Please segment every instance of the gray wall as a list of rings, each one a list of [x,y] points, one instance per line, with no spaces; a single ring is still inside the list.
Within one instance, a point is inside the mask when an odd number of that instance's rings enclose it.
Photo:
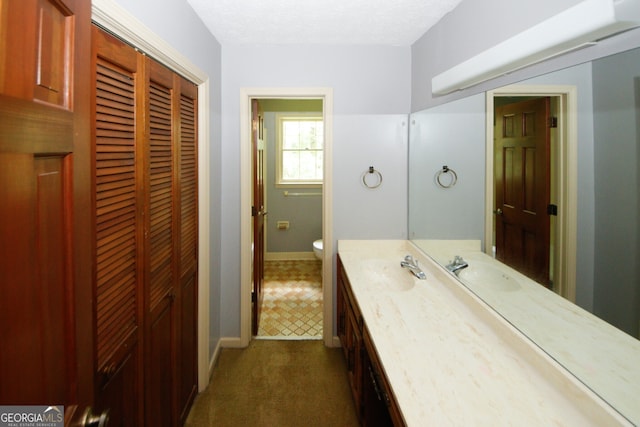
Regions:
[[[114,0],[121,6],[185,56],[194,64],[207,74],[210,80],[210,104],[211,108],[210,125],[210,166],[211,213],[210,224],[211,259],[210,320],[210,356],[220,337],[220,310],[221,300],[220,291],[221,247],[220,243],[221,217],[221,158],[220,154],[221,120],[221,46],[200,20],[186,0]]]
[[[321,195],[296,197],[295,196],[285,197],[283,193],[286,190],[292,193],[305,193],[322,194],[322,188],[312,187],[276,188],[276,148],[277,144],[276,113],[301,113],[316,112],[322,115],[322,100],[264,100],[260,103],[264,111],[264,124],[266,131],[266,205],[269,213],[266,219],[266,234],[267,258],[271,253],[284,252],[292,253],[303,252],[312,252],[312,241],[322,238],[322,199]],[[277,221],[289,221],[290,228],[286,230],[277,230]]]
[[[598,60],[593,66],[594,94],[595,172],[595,259],[594,266],[595,296],[594,313],[632,335],[637,337],[640,318],[640,264],[638,247],[640,238],[639,191],[640,137],[638,132],[640,127],[640,52],[636,51],[616,55],[615,59]]]
[[[407,188],[408,116],[404,114],[362,114],[360,115],[342,115],[335,118],[335,130],[340,132],[340,140],[334,142],[334,186],[333,190],[334,210],[334,239],[407,239]],[[363,174],[367,174],[370,165],[382,175],[382,184],[377,188],[371,189],[364,186]],[[364,179],[371,185],[377,182],[374,176],[368,176]]]
[[[380,158],[375,166],[386,172],[387,177],[394,177],[405,182],[405,186],[399,195],[400,199],[391,203],[378,192],[375,202],[376,211],[366,211],[367,222],[358,221],[353,215],[360,213],[363,206],[369,206],[372,194],[360,192],[352,193],[341,192],[342,184],[358,183],[360,172],[372,161],[366,153],[387,149],[384,145],[367,144],[363,137],[362,126],[370,122],[374,124],[380,115],[406,114],[410,107],[410,78],[411,52],[409,47],[343,46],[265,46],[225,45],[222,49],[222,106],[222,207],[222,263],[221,316],[222,337],[240,337],[240,329],[240,89],[250,87],[333,87],[334,127],[333,131],[334,167],[333,173],[334,191],[334,239],[384,237],[406,238],[406,152],[400,149]],[[359,153],[350,157],[353,147],[358,147]],[[374,221],[376,214],[386,221]],[[401,157],[405,161],[397,162],[395,157]],[[367,225],[367,229],[360,228],[363,223]],[[352,215],[342,215],[343,210]]]

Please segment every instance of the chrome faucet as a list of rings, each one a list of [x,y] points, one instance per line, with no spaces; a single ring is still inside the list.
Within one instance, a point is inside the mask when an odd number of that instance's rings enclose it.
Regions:
[[[408,268],[412,274],[419,279],[424,280],[426,279],[426,275],[418,266],[418,261],[414,259],[411,255],[406,255],[403,260],[400,264],[402,268]]]
[[[446,267],[446,269],[457,276],[458,275],[460,270],[461,270],[468,267],[469,265],[461,256],[457,255],[453,258],[455,259],[449,263]]]

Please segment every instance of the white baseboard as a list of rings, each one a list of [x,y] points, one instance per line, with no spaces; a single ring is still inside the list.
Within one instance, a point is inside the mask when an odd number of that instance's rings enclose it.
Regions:
[[[265,252],[265,261],[283,260],[311,260],[316,259],[313,251],[308,252]]]
[[[288,336],[282,335],[280,336],[255,336],[251,339],[256,340],[267,341],[271,340],[284,341],[321,341],[323,336]]]
[[[245,348],[246,346],[242,344],[241,338],[235,337],[226,337],[219,340],[212,357],[210,363],[210,371],[213,367],[222,348]],[[338,336],[333,336],[330,340],[329,347],[341,347],[340,340]],[[305,340],[314,339],[309,337],[302,337],[301,340]],[[261,339],[258,337],[253,337],[253,339]],[[317,340],[321,340],[321,337],[317,337]]]
[[[240,338],[220,338],[216,344],[212,355],[209,361],[208,372],[208,379],[207,384],[199,384],[198,391],[201,392],[207,387],[218,359],[223,348],[241,348],[246,346],[241,345],[241,341]]]
[[[213,370],[216,364],[222,348],[221,344],[221,340],[218,340],[215,347],[212,355],[209,362],[209,372],[208,376],[209,382],[213,372]],[[207,385],[199,387],[199,391],[203,391],[206,387],[208,384]]]
[[[337,336],[333,336],[332,339],[331,343],[331,347],[338,348],[336,347],[341,347],[341,343],[339,337]]]
[[[224,337],[220,339],[219,343],[221,348],[243,348],[247,347],[243,343],[240,337]]]

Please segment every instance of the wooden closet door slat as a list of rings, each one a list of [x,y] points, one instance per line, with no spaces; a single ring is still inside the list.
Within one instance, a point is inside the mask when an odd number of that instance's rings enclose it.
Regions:
[[[181,228],[180,233],[181,237],[180,260],[181,277],[194,269],[197,263],[197,142],[196,99],[188,94],[182,94],[180,98],[180,184],[181,206]],[[190,85],[193,91],[193,85],[189,83],[183,83],[183,85]]]
[[[149,108],[148,112],[149,122],[149,235],[150,285],[150,307],[152,311],[173,288],[173,252],[174,232],[173,221],[174,209],[172,196],[174,189],[173,171],[172,116],[172,102],[173,92],[172,88],[166,86],[160,81],[155,80],[153,74],[149,87]]]
[[[98,368],[113,362],[113,358],[124,338],[132,333],[138,325],[136,284],[137,280],[135,257],[136,252],[135,223],[136,190],[135,185],[135,113],[133,109],[135,102],[135,74],[103,59],[97,62],[96,115],[96,138],[95,142],[96,158],[95,164],[96,176],[110,178],[108,187],[98,185],[96,189],[96,227],[98,231],[96,236],[97,260],[96,266],[97,288],[97,350]],[[123,253],[132,256],[123,259]],[[117,133],[116,142],[111,136]],[[117,91],[118,97],[110,96]],[[114,222],[115,213],[118,220]]]

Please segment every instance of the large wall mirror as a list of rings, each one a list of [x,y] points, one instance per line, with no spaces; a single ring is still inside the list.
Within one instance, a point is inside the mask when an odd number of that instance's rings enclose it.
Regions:
[[[471,268],[459,271],[458,279],[634,424],[640,425],[640,363],[623,355],[640,354],[640,129],[640,49],[635,49],[549,73],[506,88],[482,93],[414,113],[410,118],[409,179],[409,238],[443,266],[449,263],[455,255],[463,255],[470,267],[485,262],[489,268],[502,260],[514,274],[476,273],[476,279],[492,285],[473,287]],[[544,218],[545,227],[539,234],[517,231],[511,236],[499,227],[513,227],[505,211],[517,205],[504,197],[505,193],[525,202],[519,209]],[[566,329],[567,321],[547,304],[562,306],[563,317],[589,312],[608,323],[597,337],[586,337],[583,331]],[[516,147],[500,139],[515,133],[538,134],[543,144]],[[504,253],[519,248],[523,259],[515,260]],[[546,193],[539,204],[530,194]],[[503,172],[514,171],[520,181]],[[550,291],[563,297],[548,299]],[[535,121],[540,114],[547,116],[543,121]],[[524,283],[534,291],[523,292]],[[487,258],[474,257],[475,252]]]

